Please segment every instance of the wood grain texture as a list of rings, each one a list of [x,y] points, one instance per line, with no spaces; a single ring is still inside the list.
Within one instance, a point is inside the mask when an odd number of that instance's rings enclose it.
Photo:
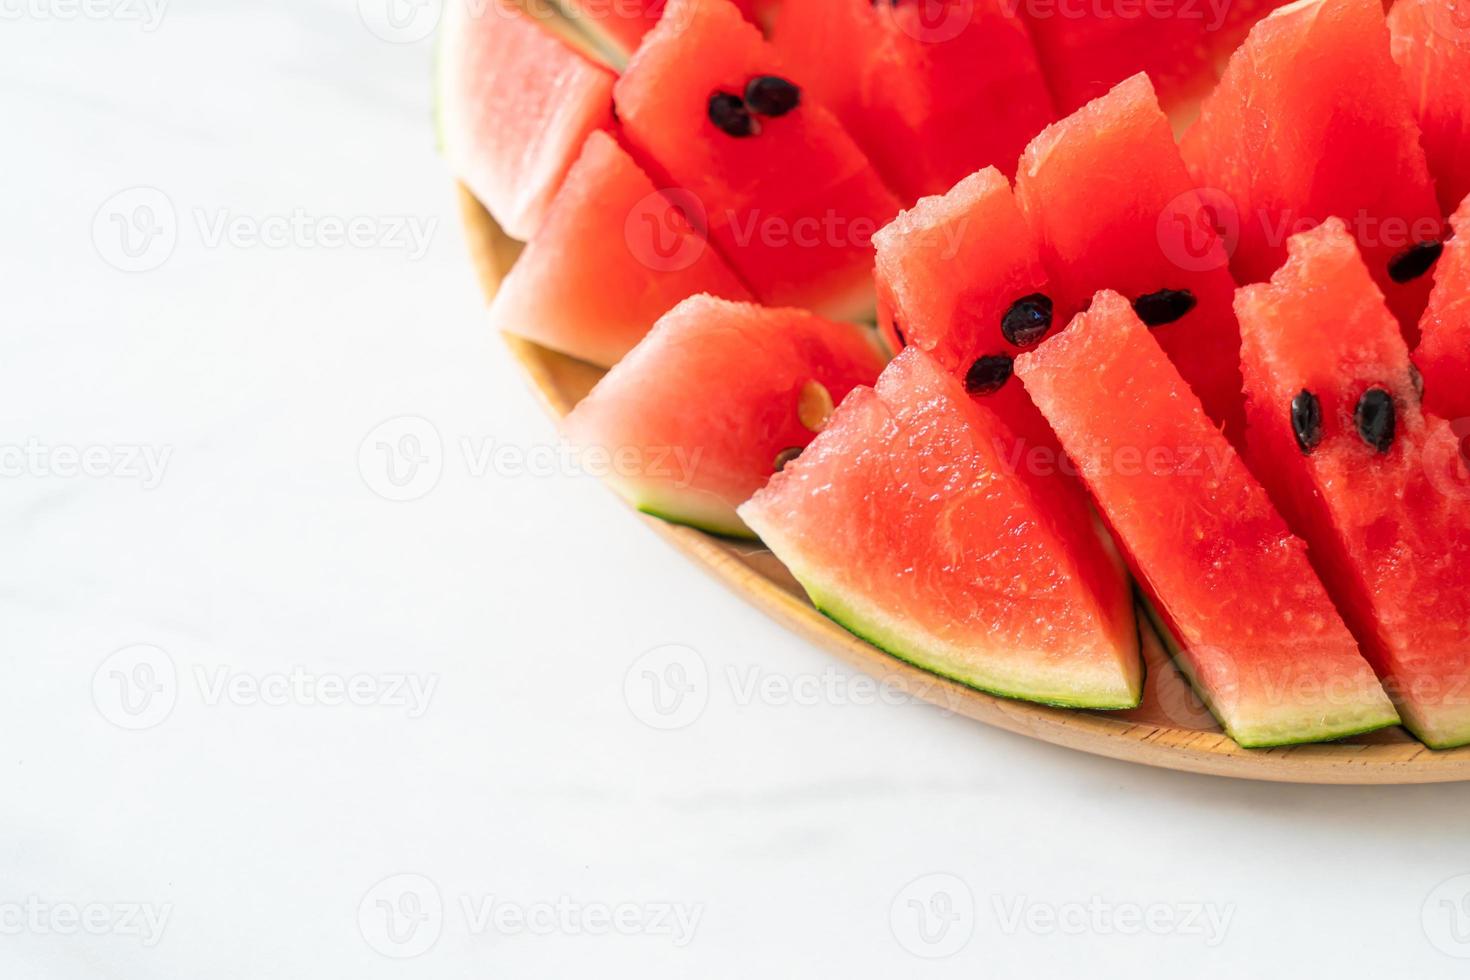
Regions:
[[[1157,640],[1145,626],[1145,653],[1149,669],[1143,705],[1133,711],[1108,713],[1049,708],[995,697],[937,677],[889,656],[819,614],[784,567],[758,544],[734,542],[636,515],[696,563],[772,618],[882,683],[950,711],[1019,734],[1098,755],[1163,768],[1239,778],[1323,784],[1403,784],[1470,780],[1470,747],[1435,753],[1397,729],[1338,743],[1259,750],[1242,749],[1222,733],[1166,657]],[[545,407],[556,417],[564,416],[602,375],[602,370],[507,334],[505,341]],[[505,236],[472,195],[460,187],[462,213],[470,250],[487,302],[519,253],[520,246]]]

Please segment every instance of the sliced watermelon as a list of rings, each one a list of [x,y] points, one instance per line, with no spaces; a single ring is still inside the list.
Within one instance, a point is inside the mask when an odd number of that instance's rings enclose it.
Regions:
[[[1414,354],[1414,360],[1423,375],[1425,407],[1446,419],[1470,422],[1470,196],[1450,219],[1455,233],[1448,241],[1434,272],[1434,288],[1421,325],[1422,339]]]
[[[1084,5],[1071,5],[1055,0],[1027,0],[1018,5],[1033,38],[1058,108],[1063,112],[1072,112],[1134,74],[1145,71],[1158,87],[1165,104],[1173,111],[1201,98],[1216,79],[1211,58],[1211,40],[1221,21],[1211,5],[1180,3],[1167,8],[1147,9],[1133,0],[1096,0]]]
[[[1393,57],[1403,71],[1428,163],[1443,214],[1451,213],[1470,190],[1470,5],[1463,0],[1397,0],[1389,10],[1388,21],[1391,33]]]
[[[1316,567],[1397,704],[1406,727],[1432,747],[1470,743],[1470,511],[1432,483],[1423,450],[1434,429],[1448,424],[1422,415],[1407,346],[1343,223],[1335,218],[1290,240],[1288,262],[1269,283],[1243,288],[1238,297],[1250,422],[1250,461],[1291,526],[1308,541]]]
[[[996,168],[987,168],[960,181],[946,195],[925,197],[874,236],[879,326],[892,350],[915,345],[933,356],[946,370],[965,372],[979,357],[1016,352],[1040,342],[1054,321],[1051,288],[1033,237],[1016,204],[1008,181]]]
[[[830,112],[789,82],[791,76],[776,53],[727,0],[671,0],[659,25],[647,37],[615,88],[615,101],[626,136],[647,170],[690,194],[707,211],[710,239],[761,300],[772,305],[804,307],[837,319],[872,315],[871,237],[899,208],[865,157]]]
[[[1060,705],[1124,709],[1138,704],[1142,681],[1136,626],[1125,575],[1084,512],[1054,507],[1050,484],[1030,480],[1001,450],[1014,438],[997,416],[969,398],[960,383],[923,352],[910,349],[891,362],[874,389],[856,388],[815,442],[740,509],[740,515],[802,583],[819,610],[899,658],[991,693]]]
[[[564,13],[594,41],[612,64],[620,68],[625,65],[644,37],[659,22],[666,0],[554,0]],[[751,0],[731,0],[749,20],[753,18]]]
[[[1117,290],[1134,302],[1152,325],[1158,341],[1206,407],[1208,414],[1236,440],[1243,426],[1238,365],[1238,330],[1231,305],[1235,285],[1228,269],[1228,258],[1211,213],[1190,179],[1148,78],[1136,75],[1037,136],[1025,151],[1018,174],[1015,193],[1038,240],[1042,262],[1051,278],[1058,322],[1065,323],[1101,289]]]
[[[1239,283],[1265,281],[1285,260],[1287,238],[1331,216],[1342,217],[1353,231],[1376,279],[1411,338],[1428,296],[1429,280],[1419,263],[1421,244],[1441,239],[1442,223],[1407,94],[1391,57],[1388,32],[1380,0],[1299,0],[1261,19],[1229,63],[1222,80],[1181,142],[1184,155],[1198,184],[1221,191],[1233,202],[1239,235],[1231,266]]]
[[[590,136],[539,231],[514,264],[490,306],[490,321],[496,329],[526,337],[550,348],[605,367],[613,365],[644,336],[658,317],[689,295],[708,293],[736,300],[751,300],[751,295],[671,200],[658,192],[650,180],[611,135],[597,131]]]
[[[436,69],[437,109],[440,147],[452,171],[474,194],[508,235],[524,241],[533,236],[589,133],[611,125],[613,74],[587,59],[508,0],[446,0],[440,33]]]
[[[1180,664],[1226,730],[1241,746],[1258,747],[1338,738],[1395,724],[1395,711],[1309,563],[1305,544],[1295,537],[1229,443],[1221,436],[1125,298],[1105,291],[1063,331],[1015,361],[1018,375],[1054,429],[1124,548],[1136,576],[1177,646]]]
[[[874,382],[884,360],[870,329],[826,321],[800,310],[771,308],[695,295],[666,313],[639,345],[611,370],[564,420],[565,433],[589,461],[588,469],[604,468],[610,484],[637,509],[668,520],[731,536],[750,536],[734,509],[767,482],[772,473],[809,443],[826,422],[834,405],[856,386]]]
[[[1005,0],[934,0],[875,4],[868,0],[793,0],[782,5],[774,20],[770,40],[805,87],[836,114],[888,183],[906,201],[944,192],[962,177],[992,164],[1010,173],[1027,140],[1056,117],[1027,29]]]

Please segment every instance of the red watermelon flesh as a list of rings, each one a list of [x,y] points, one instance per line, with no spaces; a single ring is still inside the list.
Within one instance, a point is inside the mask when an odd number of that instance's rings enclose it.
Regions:
[[[565,419],[565,433],[593,468],[602,467],[611,486],[637,509],[672,521],[731,536],[750,536],[734,509],[769,480],[779,463],[811,442],[833,408],[854,386],[874,383],[884,361],[870,330],[856,325],[825,321],[802,310],[769,308],[695,295],[666,313],[637,347],[618,363]]]
[[[1056,117],[1027,29],[1005,0],[916,0],[875,4],[867,0],[789,0],[775,14],[770,40],[808,90],[834,112],[888,183],[906,202],[945,191],[961,178],[989,164],[1013,173],[1015,160],[1029,138]]]
[[[754,78],[792,78],[777,54],[727,0],[671,0],[659,26],[650,33],[615,88],[615,101],[626,136],[645,167],[686,192],[707,211],[710,238],[763,303],[803,307],[839,319],[872,314],[871,237],[899,208],[865,157],[830,112],[809,96],[782,115],[751,115],[752,135],[734,136],[711,121],[711,96],[741,97]]]
[[[1448,215],[1470,191],[1470,3],[1465,0],[1396,0],[1387,18],[1391,32],[1393,57],[1402,70],[1442,212]]]
[[[665,6],[665,0],[556,0],[566,15],[600,46],[614,64],[624,66],[643,38],[659,21]],[[751,0],[731,0],[749,20],[753,18]]]
[[[1137,704],[1142,686],[1138,639],[1126,576],[1087,517],[1069,522],[1070,509],[1052,507],[1051,489],[1010,466],[999,449],[1013,438],[999,417],[968,397],[960,383],[922,351],[910,349],[889,364],[874,390],[859,387],[845,400],[816,442],[740,509],[740,515],[796,576],[821,611],[892,654],[947,677],[1004,696],[1079,707],[1126,708]]]
[[[1016,361],[1017,374],[1056,432],[1129,557],[1135,575],[1177,644],[1180,664],[1226,730],[1241,746],[1254,747],[1333,739],[1394,724],[1398,720],[1392,706],[1309,563],[1305,544],[1292,535],[1262,488],[1214,425],[1124,297],[1105,291],[1063,331]]]
[[[1406,726],[1427,744],[1442,748],[1470,742],[1470,513],[1460,496],[1433,482],[1425,446],[1449,424],[1421,413],[1408,348],[1342,221],[1332,218],[1316,229],[1292,238],[1288,262],[1269,283],[1243,288],[1238,296],[1253,466],[1292,527],[1308,540],[1315,564],[1398,705]],[[1364,406],[1392,404],[1393,422],[1374,425]]]
[[[510,236],[525,241],[534,234],[589,133],[611,126],[613,74],[587,59],[508,0],[446,0],[436,63],[437,112],[441,149],[453,173],[463,182]]]
[[[1153,327],[1155,337],[1204,404],[1210,416],[1235,441],[1243,427],[1238,364],[1238,330],[1231,305],[1235,284],[1228,269],[1228,258],[1206,198],[1199,194],[1189,177],[1148,78],[1138,74],[1038,135],[1025,150],[1017,176],[1016,196],[1033,231],[1052,286],[1058,323],[1065,323],[1101,289],[1113,289],[1157,312],[1151,319],[1168,320]]]
[[[1456,233],[1449,240],[1434,272],[1434,287],[1421,325],[1422,339],[1414,354],[1414,359],[1422,374],[1424,386],[1424,404],[1427,409],[1458,424],[1470,425],[1470,196],[1450,220]]]
[[[1405,270],[1399,259],[1416,244],[1441,238],[1442,223],[1406,90],[1391,57],[1388,30],[1379,0],[1299,0],[1260,20],[1231,60],[1219,85],[1202,106],[1200,118],[1186,133],[1180,146],[1197,183],[1225,194],[1235,207],[1229,223],[1239,231],[1231,266],[1239,283],[1265,281],[1285,261],[1287,238],[1331,216],[1342,217],[1353,231],[1372,272],[1411,339],[1427,299],[1430,278],[1422,275],[1396,283],[1393,270]]]
[[[663,195],[611,135],[597,131],[590,136],[538,232],[517,259],[489,307],[492,326],[601,366],[612,366],[645,335],[656,319],[686,297],[704,292],[736,300],[751,300],[750,293],[669,198]]]
[[[1084,5],[1072,5],[1060,0],[1026,0],[1018,6],[1034,40],[1058,109],[1065,113],[1076,110],[1134,74],[1145,71],[1157,86],[1163,102],[1172,112],[1198,100],[1216,79],[1211,55],[1218,30],[1226,24],[1218,4],[1183,1],[1157,11],[1131,0],[1096,0]]]

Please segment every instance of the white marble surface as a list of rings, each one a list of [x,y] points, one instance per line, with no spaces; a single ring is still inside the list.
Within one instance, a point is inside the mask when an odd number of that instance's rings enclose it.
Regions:
[[[1470,877],[1470,806],[1470,787],[1338,789],[1256,785],[1153,771],[1054,749],[915,705],[874,704],[846,672],[698,574],[587,477],[522,469],[554,435],[494,337],[488,335],[429,123],[429,42],[389,43],[369,30],[354,0],[0,1],[1,468],[0,544],[0,978],[323,978],[659,976],[1460,976],[1470,963]],[[708,679],[668,731],[650,726],[640,656],[667,645]],[[416,435],[430,463],[401,489],[389,485],[377,444]],[[333,238],[354,218],[355,244]]]

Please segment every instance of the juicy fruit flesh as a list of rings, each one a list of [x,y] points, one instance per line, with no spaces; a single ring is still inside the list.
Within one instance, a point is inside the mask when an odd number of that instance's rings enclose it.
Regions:
[[[523,241],[533,236],[588,134],[611,126],[613,74],[587,60],[508,0],[447,0],[435,69],[441,146],[450,167],[510,236]]]
[[[1228,733],[1243,746],[1258,746],[1337,738],[1396,723],[1396,714],[1307,561],[1305,546],[1292,535],[1258,483],[1213,425],[1122,295],[1104,292],[1064,331],[1017,360],[1017,372],[1072,458],[1131,562],[1136,576],[1182,647],[1181,665],[1207,698]]]
[[[564,421],[566,436],[592,458],[608,460],[608,481],[635,507],[668,519],[733,536],[750,536],[734,510],[772,476],[778,455],[789,448],[807,445],[816,434],[801,419],[803,390],[815,380],[837,401],[856,385],[872,383],[883,366],[876,345],[865,327],[827,322],[800,310],[767,308],[697,295],[684,301],[660,319],[644,341],[606,375]]]
[[[1101,289],[1113,289],[1136,301],[1149,302],[1161,312],[1155,336],[1214,418],[1234,440],[1242,428],[1238,366],[1238,331],[1231,305],[1234,287],[1223,245],[1188,174],[1148,78],[1138,74],[1037,136],[1027,148],[1017,176],[1016,196],[1038,242],[1042,262],[1051,281],[1059,321],[1064,323]]]
[[[1450,220],[1456,233],[1449,240],[1434,273],[1434,287],[1421,325],[1422,339],[1413,356],[1422,374],[1425,406],[1431,411],[1458,424],[1470,419],[1470,196]]]
[[[614,90],[622,129],[640,162],[653,173],[679,187],[706,211],[711,241],[762,301],[772,305],[802,306],[838,319],[872,314],[871,235],[891,218],[899,206],[846,132],[826,109],[811,99],[781,116],[759,116],[752,136],[734,137],[709,120],[710,93],[743,93],[752,79],[763,76],[793,77],[774,51],[726,0],[671,0],[664,19],[647,37]]]
[[[1221,82],[1202,105],[1200,118],[1184,136],[1180,146],[1198,185],[1220,189],[1234,205],[1229,223],[1239,232],[1231,266],[1240,284],[1265,281],[1286,259],[1286,238],[1335,215],[1348,222],[1378,283],[1411,340],[1429,290],[1428,276],[1396,284],[1387,271],[1395,256],[1419,242],[1442,238],[1440,214],[1402,77],[1391,57],[1388,32],[1380,0],[1300,0],[1260,20],[1230,62]]]
[[[1290,260],[1268,284],[1245,288],[1238,297],[1249,401],[1252,464],[1293,527],[1309,540],[1314,562],[1398,704],[1406,726],[1427,743],[1442,747],[1470,742],[1470,523],[1461,499],[1470,483],[1456,489],[1433,484],[1425,447],[1446,424],[1420,413],[1407,347],[1343,224],[1335,219],[1292,240]],[[1321,402],[1320,438],[1308,453],[1300,451],[1282,407],[1296,389],[1310,389]]]
[[[1125,579],[1084,512],[1054,507],[1047,491],[1032,492],[1023,473],[1007,465],[997,446],[1013,438],[999,418],[968,398],[956,379],[921,351],[909,350],[888,365],[875,390],[859,388],[843,402],[822,435],[740,510],[740,514],[802,582],[820,610],[902,659],[993,693],[1063,705],[1119,709],[1137,704],[1141,682],[1136,626]]]
[[[1470,192],[1470,5],[1463,0],[1396,0],[1389,10],[1388,21],[1391,33],[1393,57],[1403,72],[1430,171],[1433,176],[1442,213],[1451,213]]]
[[[519,257],[498,290],[489,310],[491,326],[607,368],[620,360],[645,335],[656,319],[686,296],[707,293],[737,300],[750,300],[749,292],[670,200],[657,193],[653,184],[612,136],[601,132],[591,134],[538,232]],[[589,278],[598,283],[597,289],[587,289]]]

